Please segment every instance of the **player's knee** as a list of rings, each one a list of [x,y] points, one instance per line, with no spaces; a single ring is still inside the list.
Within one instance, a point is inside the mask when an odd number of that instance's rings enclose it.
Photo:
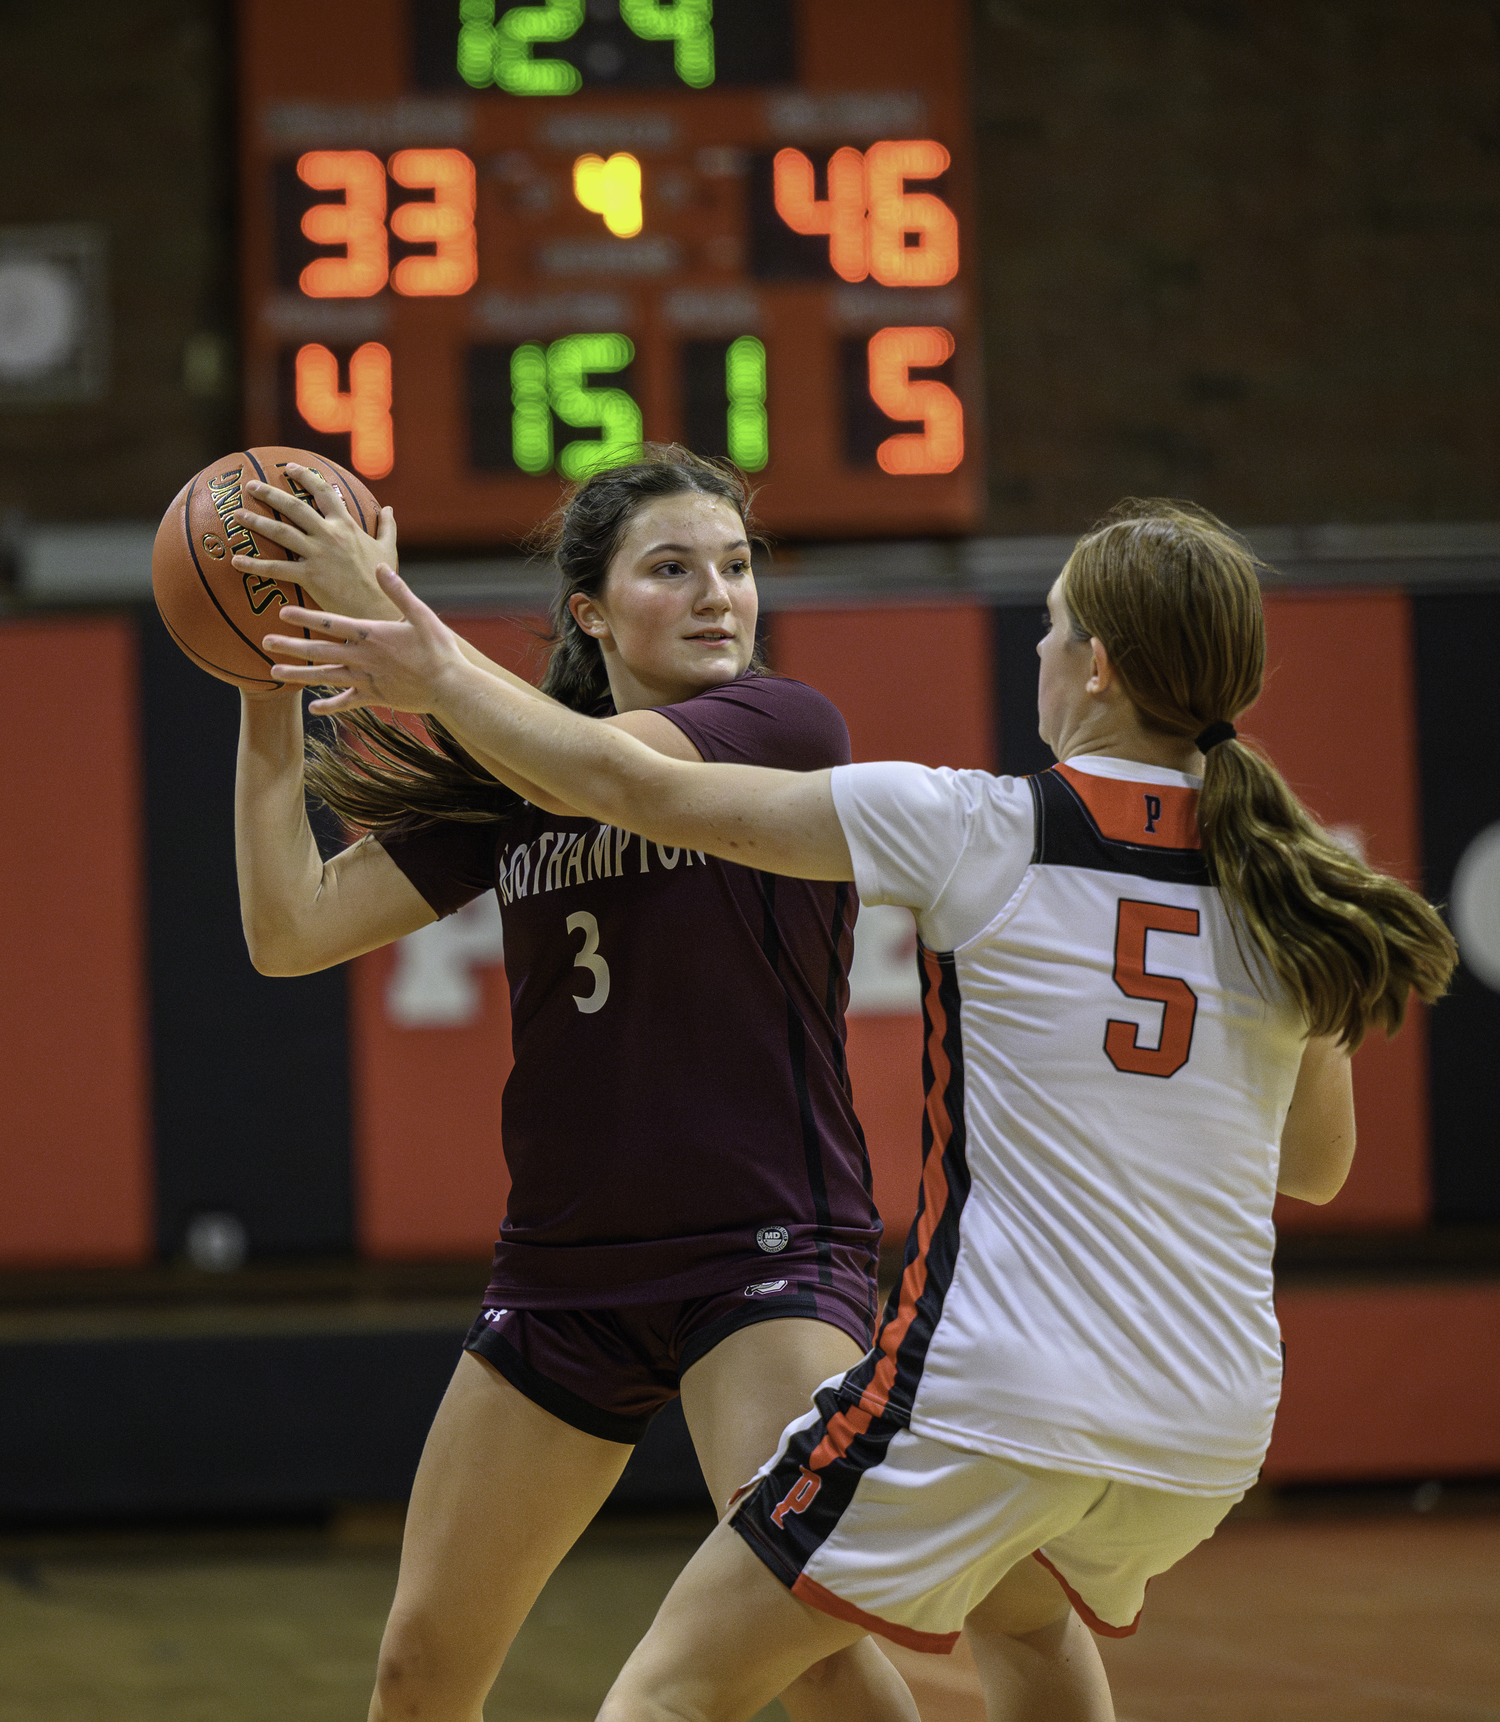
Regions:
[[[371,1711],[372,1722],[412,1722],[440,1712],[435,1708],[448,1698],[454,1670],[446,1667],[442,1650],[431,1627],[419,1616],[392,1617],[382,1642],[377,1663],[375,1693]]]
[[[846,1649],[834,1653],[810,1665],[798,1678],[796,1685],[810,1695],[826,1692],[836,1686],[847,1672],[851,1653]]]
[[[611,1689],[597,1715],[596,1722],[706,1722],[701,1710],[680,1708],[668,1698],[653,1695],[640,1686],[627,1669]]]

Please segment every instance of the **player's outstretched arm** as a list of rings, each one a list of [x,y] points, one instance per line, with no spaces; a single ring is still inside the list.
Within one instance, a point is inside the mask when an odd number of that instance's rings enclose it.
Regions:
[[[291,976],[322,969],[399,938],[436,918],[434,912],[379,844],[366,839],[324,863],[308,823],[303,785],[303,742],[300,691],[288,688],[269,694],[243,693],[235,803],[236,858],[243,926],[250,958],[260,973]]]
[[[379,582],[404,615],[401,622],[379,622],[287,607],[281,615],[290,626],[310,628],[327,638],[311,640],[268,634],[264,646],[277,658],[276,676],[293,684],[333,686],[344,691],[313,703],[318,712],[371,704],[435,715],[479,758],[494,758],[584,814],[667,845],[691,847],[759,869],[806,878],[849,880],[853,873],[849,850],[836,815],[828,771],[801,774],[756,767],[694,763],[668,758],[611,724],[580,716],[553,702],[531,700],[467,662],[453,633],[385,567]]]

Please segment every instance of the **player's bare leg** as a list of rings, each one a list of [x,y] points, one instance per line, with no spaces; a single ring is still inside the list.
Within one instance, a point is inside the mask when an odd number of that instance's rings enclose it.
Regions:
[[[1073,1611],[1054,1577],[1029,1556],[1017,1564],[968,1616],[963,1627],[980,1675],[990,1722],[1113,1722],[1115,1714],[1105,1672],[1091,1632]]]
[[[466,1351],[461,1358],[427,1438],[408,1509],[397,1588],[381,1648],[369,1722],[482,1722],[482,1705],[515,1635],[552,1571],[595,1515],[621,1473],[632,1449],[575,1430],[525,1398],[486,1363]]]
[[[834,1658],[862,1637],[861,1629],[806,1606],[775,1578],[730,1527],[721,1523],[688,1563],[664,1601],[649,1632],[630,1657],[599,1712],[599,1722],[743,1722],[780,1693],[785,1693],[808,1667]],[[862,1722],[876,1711],[844,1710],[842,1722]]]
[[[821,1382],[851,1367],[863,1353],[847,1334],[825,1322],[798,1318],[764,1321],[733,1333],[689,1369],[681,1381],[682,1404],[703,1471],[721,1518],[732,1494],[773,1454],[786,1425],[809,1410],[811,1394]],[[918,1710],[904,1681],[872,1639],[856,1634],[850,1647],[811,1665],[786,1690],[772,1689],[794,1722],[918,1722]]]

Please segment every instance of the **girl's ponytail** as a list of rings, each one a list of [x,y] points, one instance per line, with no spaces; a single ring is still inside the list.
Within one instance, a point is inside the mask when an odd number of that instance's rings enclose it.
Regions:
[[[1312,1035],[1335,1035],[1352,1050],[1374,1023],[1392,1035],[1401,1025],[1410,991],[1430,1003],[1445,991],[1458,955],[1453,938],[1437,912],[1408,886],[1373,869],[1338,843],[1311,818],[1268,759],[1234,736],[1232,721],[1259,696],[1264,670],[1264,624],[1254,554],[1213,515],[1182,502],[1126,502],[1080,540],[1063,573],[1063,591],[1077,636],[1099,638],[1147,729],[1197,741],[1206,756],[1198,819],[1204,852],[1245,958],[1274,977],[1299,1005]]]
[[[1434,908],[1402,883],[1371,868],[1316,825],[1271,763],[1245,743],[1233,739],[1207,751],[1198,815],[1204,851],[1238,938],[1248,943],[1300,1006],[1312,1035],[1334,1035],[1352,1050],[1374,1024],[1391,1036],[1401,1027],[1410,991],[1431,1004],[1445,991],[1458,954],[1451,935]]]

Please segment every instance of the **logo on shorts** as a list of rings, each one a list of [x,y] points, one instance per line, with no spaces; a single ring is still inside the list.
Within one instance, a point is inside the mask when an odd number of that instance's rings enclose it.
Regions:
[[[493,1322],[498,1320],[505,1316],[509,1311],[504,1308],[491,1308],[484,1311],[483,1319],[487,1322]]]
[[[767,1296],[783,1291],[789,1283],[786,1279],[775,1279],[750,1284],[745,1287],[744,1296],[749,1297]]]
[[[778,1253],[786,1248],[790,1240],[789,1230],[783,1225],[761,1227],[756,1234],[756,1242],[759,1249],[768,1254]]]
[[[799,1478],[771,1514],[772,1523],[779,1529],[785,1528],[783,1522],[788,1513],[803,1514],[812,1503],[822,1486],[822,1479],[803,1465]]]

